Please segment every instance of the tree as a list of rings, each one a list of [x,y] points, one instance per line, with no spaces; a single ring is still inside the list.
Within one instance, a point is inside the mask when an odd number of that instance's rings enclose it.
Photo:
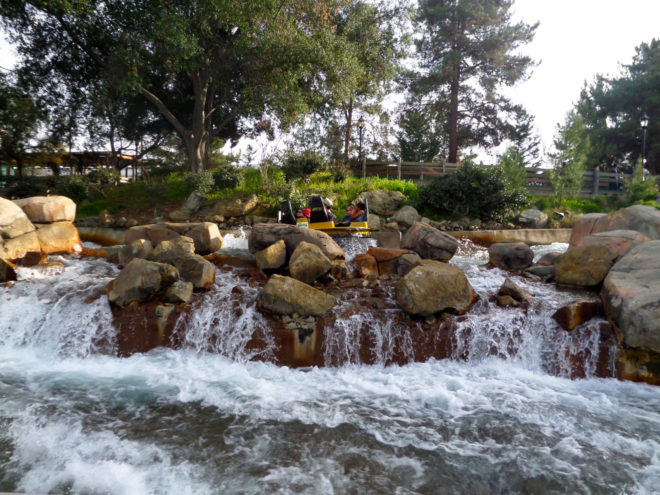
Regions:
[[[430,162],[444,149],[442,140],[428,107],[417,105],[410,100],[405,111],[401,114],[398,122],[399,126],[399,130],[396,135],[400,154],[402,160],[411,161]]]
[[[23,179],[23,165],[28,152],[32,147],[31,141],[37,137],[38,130],[44,119],[44,112],[39,109],[34,100],[23,88],[9,80],[4,74],[0,73],[0,160],[8,162],[15,162],[17,166],[19,177]]]
[[[588,167],[588,161],[591,151],[591,142],[582,116],[572,110],[567,116],[565,124],[558,128],[558,133],[554,143],[556,150],[551,156],[553,164],[553,169],[550,173],[551,181],[560,204],[566,199],[574,199],[578,197],[583,185],[584,175]]]
[[[328,93],[328,80],[322,76],[336,63],[338,38],[333,34],[335,14],[348,4],[348,0],[284,2],[280,0],[241,2],[225,0],[132,0],[121,2],[90,0],[67,2],[56,0],[0,0],[3,21],[24,60],[24,74],[36,74],[40,79],[31,78],[54,94],[60,86],[70,95],[97,86],[126,97],[137,94],[144,98],[175,131],[184,144],[191,170],[199,171],[207,168],[209,145],[213,138],[232,139],[252,131],[255,122],[265,123],[261,128],[277,125],[285,127],[319,104],[319,95]]]
[[[642,145],[642,131],[640,127],[640,117],[644,113],[650,116],[647,132],[647,168],[653,173],[660,174],[660,40],[655,39],[648,43],[643,43],[637,48],[631,64],[623,66],[622,73],[616,77],[597,76],[594,82],[583,89],[575,109],[582,117],[587,128],[592,145],[590,161],[606,170],[616,167],[625,170],[631,170],[640,156]]]
[[[520,110],[499,91],[503,85],[512,85],[525,76],[532,63],[530,58],[516,53],[518,48],[532,39],[537,25],[510,22],[510,9],[514,0],[420,0],[417,24],[422,36],[417,45],[421,67],[411,84],[413,94],[423,96],[435,120],[442,124],[442,131],[448,144],[448,162],[457,163],[459,149],[474,145],[498,145],[513,126],[505,119]]]

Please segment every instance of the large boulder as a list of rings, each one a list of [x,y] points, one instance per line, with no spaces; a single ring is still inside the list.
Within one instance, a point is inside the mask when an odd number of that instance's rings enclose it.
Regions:
[[[555,265],[555,279],[557,284],[588,288],[598,286],[605,278],[616,258],[616,253],[611,250],[607,245],[601,244],[595,244],[593,245],[579,246],[565,253],[556,260]]]
[[[178,261],[182,259],[191,257],[195,255],[195,249],[193,240],[191,238],[184,236],[178,236],[178,237],[168,240],[160,242],[150,254],[150,259],[157,262],[168,263],[176,266]]]
[[[213,264],[199,255],[195,255],[190,257],[179,259],[176,261],[175,265],[179,272],[181,280],[186,281],[191,283],[195,289],[202,289],[210,287],[215,281],[215,268]]]
[[[122,245],[118,253],[118,261],[121,266],[126,266],[132,259],[136,258],[149,259],[153,251],[152,243],[146,239],[139,239],[128,244]]]
[[[417,222],[420,222],[422,217],[413,206],[404,206],[393,214],[389,221],[396,222],[400,230],[407,230]]]
[[[558,309],[552,316],[555,321],[566,331],[572,331],[578,326],[588,321],[596,316],[602,316],[603,312],[603,307],[600,302],[588,301],[577,301],[569,304]]]
[[[65,221],[46,224],[37,224],[37,235],[39,242],[41,251],[46,254],[61,253],[68,253],[73,254],[81,251],[82,247],[81,242],[77,228],[71,222]]]
[[[297,246],[290,259],[289,266],[289,271],[292,277],[303,282],[310,284],[320,277],[328,273],[332,267],[332,263],[323,253],[319,247],[313,244],[303,241]]]
[[[124,267],[117,277],[109,286],[108,299],[112,305],[123,307],[133,302],[143,302],[148,301],[167,289],[174,282],[179,279],[179,274],[176,268],[168,264],[154,262],[136,258]]]
[[[380,215],[388,215],[399,208],[401,204],[406,198],[404,194],[399,191],[379,190],[364,191],[358,196],[358,200],[366,199],[368,203],[369,211]],[[369,221],[371,224],[371,217]]]
[[[321,316],[328,312],[336,303],[334,296],[325,293],[291,277],[273,275],[263,288],[258,297],[258,303],[262,309],[280,315],[288,315],[297,314],[301,316]]]
[[[427,224],[420,222],[415,222],[402,238],[401,243],[401,248],[411,250],[419,254],[422,258],[448,262],[453,256],[458,248],[458,241],[453,237]]]
[[[4,240],[0,239],[0,258],[8,260],[14,260],[25,257],[27,255],[33,255],[38,258],[41,252],[41,247],[38,236],[36,231],[32,231],[18,236],[16,237]]]
[[[232,217],[244,216],[249,214],[256,209],[259,203],[258,197],[254,194],[248,196],[219,200],[213,208],[213,215],[219,215],[225,217],[225,218]]]
[[[420,265],[414,268],[396,284],[396,300],[407,314],[422,316],[430,316],[441,311],[450,310],[460,314],[465,313],[474,301],[474,291],[464,273],[457,267],[437,261],[429,260],[422,260]]]
[[[546,214],[537,209],[526,209],[519,213],[518,221],[523,227],[532,228],[542,228],[547,224],[548,218]]]
[[[660,283],[660,241],[655,240],[636,246],[612,267],[605,279],[601,293],[606,316],[614,324],[622,338],[622,344],[629,347],[660,353]]]
[[[321,231],[303,228],[299,228],[294,225],[282,224],[268,224],[262,223],[254,226],[248,238],[248,245],[250,253],[255,253],[264,249],[276,242],[280,240],[284,240],[289,258],[300,242],[304,241],[317,245],[328,259],[333,260],[345,258],[344,252],[338,244],[327,234]]]
[[[152,224],[132,227],[127,230],[125,236],[125,243],[129,244],[139,239],[145,239],[150,241],[154,247],[160,242],[183,236],[189,237],[194,241],[195,249],[195,253],[203,255],[212,253],[223,247],[223,241],[219,230],[216,224],[212,222],[186,223],[178,223],[171,222],[167,223]]]
[[[21,208],[13,202],[0,197],[0,243],[5,239],[12,239],[35,230],[35,227]]]
[[[272,269],[276,269],[280,268],[286,264],[287,254],[285,241],[279,240],[266,248],[255,253],[255,260],[258,266],[261,270]]]
[[[63,196],[37,196],[20,199],[14,201],[26,214],[30,220],[34,223],[73,222],[76,214],[76,205],[74,201],[67,197]]]
[[[495,243],[489,246],[489,260],[490,264],[501,269],[508,270],[523,270],[532,265],[534,256],[533,250],[523,242],[511,242],[509,243]]]
[[[569,242],[570,247],[577,246],[580,242],[582,238],[590,234],[618,230],[633,230],[641,233],[654,240],[660,239],[660,211],[652,207],[641,205],[634,205],[629,207],[621,209],[609,215],[601,214],[591,214],[583,216],[576,222]]]
[[[580,241],[579,246],[596,245],[602,244],[610,248],[616,255],[616,262],[626,254],[635,246],[650,240],[647,236],[637,231],[631,230],[616,230],[593,234],[585,237]]]
[[[381,275],[394,275],[403,276],[407,274],[413,267],[418,265],[421,260],[420,256],[413,251],[405,249],[398,249],[378,247],[370,247],[366,254],[373,257],[377,264],[377,272]]]

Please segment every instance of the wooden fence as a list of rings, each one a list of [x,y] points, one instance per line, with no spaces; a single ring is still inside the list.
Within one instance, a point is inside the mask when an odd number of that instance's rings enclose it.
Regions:
[[[418,184],[423,184],[435,178],[452,173],[458,168],[458,164],[444,163],[432,163],[397,161],[388,162],[363,160],[361,164],[353,165],[352,170],[355,175],[360,177],[375,176],[393,179],[410,180]],[[601,172],[596,168],[584,173],[581,197],[612,195],[620,195],[624,193],[625,181],[630,179],[631,174]],[[527,188],[532,195],[539,196],[549,196],[555,193],[550,178],[549,169],[535,168],[526,168],[527,176]]]

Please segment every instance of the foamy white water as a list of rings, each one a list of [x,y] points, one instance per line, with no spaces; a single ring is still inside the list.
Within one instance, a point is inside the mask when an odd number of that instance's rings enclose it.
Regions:
[[[528,317],[493,308],[477,307],[463,323],[465,348],[458,348],[468,359],[414,363],[404,366],[362,365],[296,370],[253,361],[244,343],[254,328],[267,322],[248,304],[237,314],[215,303],[242,281],[231,272],[218,275],[217,291],[201,297],[183,350],[162,349],[126,358],[112,357],[113,330],[103,289],[117,269],[103,260],[83,261],[62,258],[60,267],[19,270],[20,281],[0,294],[0,490],[32,493],[131,494],[288,493],[656,493],[660,484],[660,388],[608,379],[569,380],[549,374],[541,363],[549,347],[571,344],[560,340],[575,338],[574,345],[590,346],[572,334],[557,334],[546,314],[579,295],[555,292],[551,287],[515,279],[517,283],[536,293],[538,304]],[[453,261],[465,270],[478,293],[484,297],[501,285],[506,273],[482,268],[483,252],[461,254]],[[386,357],[389,343],[400,337],[393,325],[372,329]],[[345,337],[357,332],[359,322],[341,321]],[[349,337],[334,343],[350,356],[354,356]],[[505,339],[515,339],[519,351],[508,355]],[[255,297],[257,289],[245,287],[245,300]],[[360,363],[353,357],[342,362]]]

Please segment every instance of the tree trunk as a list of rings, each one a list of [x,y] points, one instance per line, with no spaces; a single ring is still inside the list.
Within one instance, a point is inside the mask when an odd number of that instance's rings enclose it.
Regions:
[[[346,121],[346,127],[344,139],[344,151],[345,161],[347,164],[349,160],[350,142],[352,131],[353,99],[349,99],[348,105],[342,104]]]
[[[459,96],[460,80],[460,61],[454,62],[452,78],[450,85],[450,97],[449,120],[449,146],[448,163],[458,163],[458,116]]]

